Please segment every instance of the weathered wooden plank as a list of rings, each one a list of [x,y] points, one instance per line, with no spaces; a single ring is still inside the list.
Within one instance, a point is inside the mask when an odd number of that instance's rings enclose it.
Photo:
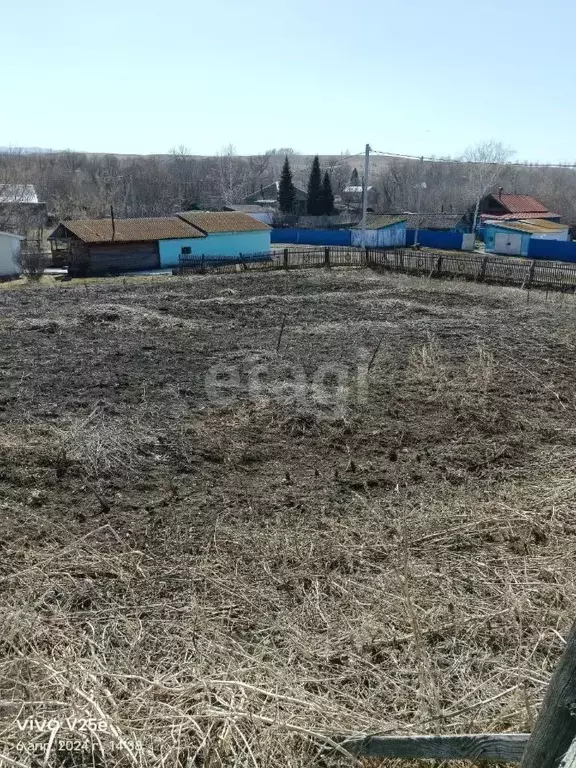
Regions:
[[[464,759],[479,761],[499,760],[515,763],[520,763],[530,736],[529,734],[471,734],[469,735],[447,736],[438,735],[424,736],[372,736],[340,742],[346,750],[357,756],[420,759],[453,760]]]
[[[520,768],[557,768],[576,737],[576,621],[569,633],[564,651],[555,670],[546,692],[542,706]]]
[[[576,738],[572,743],[568,751],[561,761],[559,768],[576,768]]]

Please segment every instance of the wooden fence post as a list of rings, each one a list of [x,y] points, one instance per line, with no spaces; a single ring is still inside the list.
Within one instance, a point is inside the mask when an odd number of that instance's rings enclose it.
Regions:
[[[542,707],[524,754],[520,768],[558,768],[576,736],[576,622],[569,633],[563,653],[553,674],[545,695]]]
[[[568,751],[564,757],[561,764],[560,763],[560,768],[576,768],[576,738],[572,743]]]
[[[478,278],[479,282],[483,282],[485,278],[486,269],[488,260],[488,256],[484,256],[481,266]]]
[[[536,261],[533,260],[530,267],[528,276],[523,286],[524,288],[525,286],[527,290],[530,290],[531,286],[534,276]]]
[[[288,269],[289,248],[284,248],[283,253],[283,267],[284,269]]]
[[[324,266],[328,268],[330,268],[330,249],[329,247],[325,247],[324,252]]]

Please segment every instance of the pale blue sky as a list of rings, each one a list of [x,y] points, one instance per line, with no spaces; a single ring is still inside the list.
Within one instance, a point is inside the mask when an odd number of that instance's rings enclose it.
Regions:
[[[274,147],[292,147],[303,153],[359,152],[368,140],[375,149],[407,154],[456,155],[476,141],[494,138],[515,149],[517,160],[576,162],[576,102],[574,97],[576,4],[571,0],[549,0],[544,5],[530,0],[484,0],[478,4],[460,0],[243,0],[155,0],[101,0],[83,3],[74,0],[7,2],[2,9],[2,118],[0,122],[0,146],[27,146],[123,153],[163,153],[183,143],[195,154],[212,154],[232,142],[240,154],[256,153]]]

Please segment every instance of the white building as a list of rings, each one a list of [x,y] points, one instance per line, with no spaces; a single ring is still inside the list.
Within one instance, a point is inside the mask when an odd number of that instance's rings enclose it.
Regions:
[[[21,271],[17,262],[20,251],[22,237],[10,233],[0,232],[0,279],[19,275]]]

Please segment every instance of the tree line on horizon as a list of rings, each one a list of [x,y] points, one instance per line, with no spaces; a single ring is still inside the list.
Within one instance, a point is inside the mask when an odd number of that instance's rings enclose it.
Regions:
[[[342,196],[347,185],[360,186],[361,182],[352,162],[345,156],[316,156],[311,167],[308,159],[287,150],[273,150],[248,158],[237,156],[231,145],[214,157],[196,157],[183,146],[164,156],[134,156],[94,155],[72,152],[37,154],[14,151],[0,152],[0,184],[33,184],[52,217],[50,224],[60,219],[108,217],[112,205],[118,218],[172,215],[177,212],[194,208],[221,210],[224,206],[242,203],[249,195],[287,175],[284,168],[287,158],[292,184],[309,190],[308,211],[328,211],[334,204],[332,196]],[[425,162],[396,158],[381,160],[371,168],[370,183],[378,197],[374,210],[380,213],[399,213],[416,210],[419,183],[426,182],[421,202],[423,212],[464,212],[473,207],[479,192],[492,184],[491,191],[497,191],[500,186],[507,192],[533,195],[570,224],[576,223],[576,170],[570,167],[556,168],[502,163],[496,180],[490,160],[495,155],[476,153],[458,163],[442,160]],[[281,208],[288,210],[294,205],[286,179],[283,184]],[[3,219],[0,193],[0,229],[11,229],[10,221]]]

